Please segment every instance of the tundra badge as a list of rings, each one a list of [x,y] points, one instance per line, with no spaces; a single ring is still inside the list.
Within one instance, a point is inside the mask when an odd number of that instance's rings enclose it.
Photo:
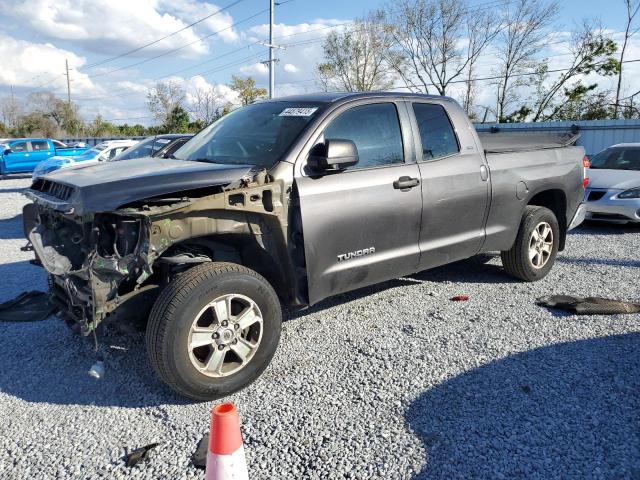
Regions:
[[[341,254],[337,255],[338,261],[342,261],[357,257],[359,257],[375,253],[375,249],[374,247],[371,247],[343,254]]]

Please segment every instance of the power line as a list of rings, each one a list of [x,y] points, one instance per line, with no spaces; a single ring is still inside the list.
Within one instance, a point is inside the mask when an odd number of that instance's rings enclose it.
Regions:
[[[217,35],[238,25],[246,22],[269,10],[268,9],[264,9],[256,13],[237,22],[233,23],[227,27],[199,38],[196,40],[188,43],[176,48],[167,51],[147,59],[131,64],[119,67],[109,71],[88,76],[94,78],[112,74],[119,71],[140,65],[157,59],[178,51],[206,39]]]
[[[128,51],[88,65],[83,68],[88,69],[95,68],[95,67],[132,54],[140,51],[184,31],[229,9],[245,0],[236,0],[236,1],[204,17],[203,17],[180,29],[170,33],[160,38]]]

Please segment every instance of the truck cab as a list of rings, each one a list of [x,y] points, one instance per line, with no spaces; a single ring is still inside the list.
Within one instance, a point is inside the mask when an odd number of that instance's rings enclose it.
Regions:
[[[0,153],[0,174],[30,172],[34,170],[37,164],[54,156],[70,156],[79,155],[88,149],[84,148],[69,148],[58,142],[63,147],[57,147],[53,140],[44,138],[25,138],[19,139],[8,140],[2,144],[2,150]]]

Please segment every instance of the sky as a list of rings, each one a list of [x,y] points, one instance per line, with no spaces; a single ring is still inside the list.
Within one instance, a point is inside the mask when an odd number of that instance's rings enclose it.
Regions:
[[[267,69],[261,62],[268,58],[267,48],[261,43],[268,39],[268,0],[58,0],[0,0],[0,60],[0,97],[9,95],[12,87],[15,97],[23,101],[31,92],[51,91],[64,98],[67,94],[65,60],[69,62],[72,100],[78,104],[82,118],[90,120],[99,114],[116,123],[153,123],[146,106],[146,93],[159,81],[176,81],[187,90],[187,102],[192,101],[197,88],[212,87],[222,101],[236,101],[236,96],[227,86],[232,75],[253,76],[261,87],[268,85]],[[286,48],[277,50],[276,91],[277,96],[319,90],[314,75],[315,65],[322,60],[322,43],[325,36],[371,9],[384,5],[382,0],[279,0],[276,9],[275,43]],[[549,56],[550,68],[561,68],[566,61],[566,32],[586,18],[597,19],[618,41],[624,24],[624,0],[563,0],[557,26],[549,34],[550,42],[540,55]],[[640,74],[640,64],[630,64],[624,91],[633,92],[632,78]],[[491,103],[492,89],[481,85],[479,102]],[[628,58],[640,58],[640,39],[631,45]],[[480,63],[480,74],[491,72],[492,64],[490,55]],[[485,0],[470,0],[471,8],[480,8],[497,1]],[[188,29],[189,24],[212,14],[209,18]],[[182,29],[183,30],[162,40],[164,36]]]

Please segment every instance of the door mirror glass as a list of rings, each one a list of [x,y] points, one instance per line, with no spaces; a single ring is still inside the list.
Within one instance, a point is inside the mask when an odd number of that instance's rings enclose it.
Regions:
[[[329,139],[322,143],[316,144],[310,151],[307,163],[311,170],[320,172],[329,171],[339,171],[357,164],[359,159],[357,148],[354,142],[350,140],[340,139]]]
[[[12,153],[12,152],[11,148],[6,148],[3,153],[4,155],[8,155],[8,154]]]

